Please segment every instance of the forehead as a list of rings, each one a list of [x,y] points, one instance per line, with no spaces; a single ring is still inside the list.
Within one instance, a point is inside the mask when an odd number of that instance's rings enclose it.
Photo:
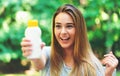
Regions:
[[[59,13],[57,16],[56,14],[55,21],[56,22],[72,22],[73,24],[73,19],[72,18],[68,13],[63,12]]]

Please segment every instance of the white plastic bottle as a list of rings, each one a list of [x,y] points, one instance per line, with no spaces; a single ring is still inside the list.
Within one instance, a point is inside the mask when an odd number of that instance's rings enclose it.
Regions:
[[[41,49],[40,44],[42,40],[41,39],[41,30],[38,26],[38,21],[36,20],[29,20],[28,22],[28,26],[25,31],[25,37],[30,40],[31,40],[32,46],[32,54],[27,57],[29,59],[34,59],[39,58],[41,53]]]

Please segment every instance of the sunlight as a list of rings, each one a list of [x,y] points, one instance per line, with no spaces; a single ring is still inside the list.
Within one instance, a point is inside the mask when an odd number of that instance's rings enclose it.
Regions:
[[[18,11],[16,14],[15,20],[16,18],[17,23],[27,23],[28,20],[32,18],[32,17],[30,13],[25,11]]]
[[[108,20],[109,19],[109,15],[107,13],[102,10],[101,13],[101,15],[103,20]]]
[[[116,22],[118,21],[118,15],[115,13],[113,13],[113,21]]]

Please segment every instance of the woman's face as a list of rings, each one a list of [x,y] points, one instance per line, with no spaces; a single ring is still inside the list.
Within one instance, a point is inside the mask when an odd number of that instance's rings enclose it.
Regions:
[[[55,36],[57,40],[63,49],[71,49],[72,48],[73,50],[73,46],[75,37],[75,27],[72,17],[68,14],[64,12],[60,13],[55,17],[55,27],[54,28]]]

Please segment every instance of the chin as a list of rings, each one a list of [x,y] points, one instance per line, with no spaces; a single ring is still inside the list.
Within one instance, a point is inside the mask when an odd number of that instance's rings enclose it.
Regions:
[[[69,46],[62,46],[64,45],[60,46],[64,49],[67,49],[71,47]]]

